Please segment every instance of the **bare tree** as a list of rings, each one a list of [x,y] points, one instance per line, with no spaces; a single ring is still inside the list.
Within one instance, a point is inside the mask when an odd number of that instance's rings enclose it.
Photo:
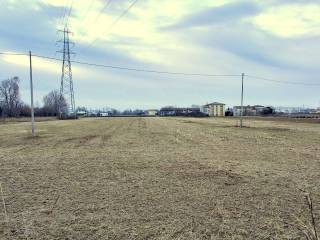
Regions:
[[[50,92],[45,96],[44,95],[43,102],[44,104],[43,109],[44,113],[48,116],[58,116],[59,110],[61,108],[65,108],[67,105],[64,97],[60,95],[59,91],[55,90],[54,90]]]
[[[2,116],[12,117],[16,117],[19,116],[20,106],[22,102],[21,103],[19,88],[19,83],[20,81],[18,77],[15,77],[10,79],[1,81],[0,86],[0,107],[2,110]]]

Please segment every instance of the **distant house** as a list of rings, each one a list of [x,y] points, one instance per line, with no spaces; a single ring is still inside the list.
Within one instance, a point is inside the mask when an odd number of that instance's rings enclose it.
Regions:
[[[158,110],[154,109],[150,109],[145,111],[145,115],[150,116],[156,116],[158,114]]]
[[[256,116],[269,115],[274,113],[274,108],[271,107],[267,107],[259,105],[253,105],[255,106],[246,105],[248,106],[243,106],[243,116]],[[241,116],[241,106],[234,106],[233,109],[233,115],[236,116]]]
[[[87,116],[87,112],[85,111],[77,111],[77,116],[81,117],[81,116],[85,117],[83,116]]]
[[[265,111],[266,107],[261,105],[254,105],[253,108],[256,112],[256,115],[263,115],[264,111]]]
[[[184,116],[197,117],[201,117],[205,116],[202,112],[201,114],[200,108],[194,107],[196,108],[190,107],[192,108],[186,108],[168,107],[163,107],[165,108],[161,108],[158,114],[158,115],[163,116]]]
[[[246,105],[248,106],[242,106],[244,107],[238,106],[234,106],[233,109],[234,116],[241,116],[241,110],[243,107],[243,111],[242,115],[245,116],[258,116],[257,111],[254,106]]]
[[[107,112],[100,112],[99,115],[101,117],[108,117],[109,115],[109,113]]]
[[[161,116],[175,116],[176,114],[176,108],[174,107],[164,107],[160,109],[159,114]]]
[[[95,111],[90,110],[89,112],[88,110],[87,116],[92,117],[98,117],[98,113],[99,112]]]
[[[225,115],[225,104],[217,102],[213,102],[205,105],[201,107],[201,112],[202,112],[209,115],[211,117],[224,117]]]

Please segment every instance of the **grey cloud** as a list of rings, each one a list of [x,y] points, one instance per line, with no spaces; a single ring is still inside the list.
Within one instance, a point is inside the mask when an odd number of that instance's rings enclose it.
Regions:
[[[237,20],[247,16],[255,15],[260,12],[259,7],[253,3],[245,2],[241,2],[239,3],[235,3],[223,5],[224,6],[210,8],[196,13],[192,15],[187,16],[177,23],[173,25],[164,28],[170,30],[187,28],[199,26],[204,26],[214,24],[224,23]]]
[[[1,10],[0,19],[1,24],[0,27],[1,36],[0,37],[4,44],[3,47],[7,48],[13,51],[20,51],[33,50],[40,51],[44,54],[51,54],[55,51],[56,31],[55,26],[51,23],[60,17],[60,13],[62,9],[46,5],[40,4],[40,11],[35,11],[32,9],[26,9],[21,7],[4,9]]]
[[[319,71],[317,65],[320,59],[319,37],[294,39],[281,39],[260,30],[249,24],[245,24],[240,20],[247,16],[253,16],[265,8],[279,6],[280,2],[287,4],[291,2],[309,3],[312,1],[286,0],[269,0],[265,3],[256,5],[248,1],[205,10],[186,17],[171,27],[174,31],[168,31],[164,34],[176,35],[181,34],[181,43],[192,49],[171,66],[144,62],[132,57],[125,51],[121,51],[116,45],[139,46],[146,47],[143,39],[127,38],[120,37],[111,42],[104,43],[100,42],[89,48],[80,43],[76,43],[75,50],[78,54],[76,60],[129,67],[172,71],[176,69],[187,72],[220,73],[238,73],[242,71],[264,77],[285,81],[299,81],[314,82],[318,81]],[[184,106],[188,106],[193,103],[201,104],[213,100],[220,100],[230,104],[236,104],[239,98],[239,79],[203,79],[199,77],[188,77],[150,74],[137,72],[130,72],[117,70],[92,68],[92,73],[81,75],[74,71],[74,84],[76,91],[76,104],[95,107],[99,106],[126,107],[138,107],[147,104],[153,107],[175,104]],[[53,55],[57,48],[54,44],[57,38],[55,26],[51,23],[60,18],[63,9],[50,6],[42,6],[42,11],[34,11],[30,8],[26,9],[30,0],[22,0],[21,7],[13,11],[0,9],[0,44],[1,50],[23,51],[33,49],[44,55]],[[246,104],[290,104],[294,105],[304,103],[312,105],[319,100],[317,89],[297,86],[290,86],[260,81],[253,79],[246,79]],[[35,65],[34,75],[35,92],[40,103],[43,94],[52,89],[59,88],[60,73],[52,73],[38,70]],[[29,93],[28,68],[0,61],[1,77],[17,75],[22,78],[23,98],[29,101]],[[115,3],[109,7],[109,13],[117,15],[123,11],[128,2],[120,0],[122,4]],[[150,51],[166,47],[150,45]],[[168,58],[175,57],[176,51],[168,52]],[[200,29],[192,28],[196,26],[205,26]],[[195,68],[190,68],[190,62]],[[82,65],[77,67],[88,68]],[[139,2],[140,6],[145,2]]]

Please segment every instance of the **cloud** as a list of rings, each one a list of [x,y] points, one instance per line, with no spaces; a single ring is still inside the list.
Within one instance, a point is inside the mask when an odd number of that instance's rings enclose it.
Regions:
[[[313,26],[320,26],[313,23],[317,19],[316,15],[320,13],[317,5],[304,5],[299,9],[295,4],[302,1],[294,1],[294,4],[289,4],[289,1],[276,3],[252,1],[250,3],[246,2],[231,3],[201,11],[185,17],[176,23],[161,30],[175,30],[172,34],[177,34],[182,42],[182,38],[185,45],[189,42],[192,48],[195,46],[224,51],[229,54],[232,54],[238,58],[245,60],[256,66],[258,65],[283,71],[305,72],[310,71],[318,71],[318,67],[309,59],[315,59],[319,53],[319,47],[315,47],[316,39],[311,40],[311,36],[317,36],[316,30],[310,34],[308,29],[312,29]],[[298,11],[289,13],[295,16],[298,12],[307,11],[296,18],[297,21],[304,21],[306,25],[305,27],[298,24],[294,24],[285,31],[282,29],[286,26],[290,20],[289,18],[285,20],[287,11],[292,10]],[[268,15],[272,10],[280,22],[273,20],[263,22],[256,20],[263,16]],[[296,32],[301,32],[305,34],[290,39],[283,37]],[[281,34],[275,34],[281,30]],[[193,28],[200,26],[202,28]],[[304,18],[307,13],[308,17]],[[312,48],[312,51],[307,50]]]
[[[255,4],[251,2],[239,2],[237,3],[231,3],[216,7],[208,8],[210,9],[205,9],[194,14],[185,17],[177,23],[167,27],[167,29],[172,29],[170,30],[178,29],[203,26],[218,24],[224,24],[227,22],[234,21],[238,19],[241,19],[248,16],[256,15],[260,11],[259,7]]]
[[[60,75],[61,73],[61,62],[55,61],[54,61],[47,59],[40,58],[33,56],[32,59],[32,64],[33,70],[37,72],[41,72],[51,74]],[[25,67],[27,70],[29,67],[29,58],[28,56],[14,55],[2,55],[1,57],[4,62],[16,65],[21,67]],[[87,70],[83,68],[79,68],[78,66],[73,66],[73,71],[77,73],[77,74],[84,75],[87,73]]]
[[[247,60],[255,64],[265,65],[264,66],[286,70],[296,71],[305,69],[306,70],[310,70],[311,66],[304,66],[300,63],[294,61],[299,59],[291,58],[290,50],[287,50],[288,45],[295,45],[287,41],[277,38],[256,30],[255,28],[249,25],[234,25],[236,26],[233,30],[230,26],[227,30],[221,32],[219,28],[204,34],[199,34],[199,40],[208,46],[223,50],[239,57]]]
[[[259,28],[265,31],[280,37],[288,38],[293,37],[306,36],[304,35],[312,36],[320,34],[320,4],[308,4],[304,3],[302,4],[296,4],[284,5],[275,7],[271,7],[261,13],[257,16],[253,17],[250,21],[254,24]]]
[[[41,2],[44,4],[57,7],[66,7],[69,6],[65,4],[68,4],[68,1],[62,0],[42,0]]]
[[[256,0],[184,0],[140,1],[109,31],[110,23],[120,15],[133,0],[114,0],[103,13],[104,0],[96,0],[88,12],[92,1],[84,0],[76,0],[69,21],[70,28],[74,33],[71,40],[76,42],[74,50],[77,54],[76,60],[127,67],[152,69],[166,71],[229,74],[239,74],[243,72],[254,75],[286,81],[316,82],[320,73],[317,64],[320,60],[318,9],[317,1],[307,0],[270,0],[266,1]],[[90,67],[73,64],[74,82],[77,104],[91,106],[136,107],[143,106],[158,107],[171,104],[187,106],[193,103],[200,104],[209,101],[223,101],[229,104],[236,104],[239,98],[239,79],[188,77],[150,74]],[[5,51],[26,52],[31,50],[38,54],[52,56],[59,48],[54,42],[61,37],[55,33],[61,26],[62,16],[71,1],[61,0],[2,0],[0,11],[0,50]],[[306,104],[315,104],[318,100],[318,95],[315,90],[305,87],[279,85],[246,78],[246,103],[277,104],[280,100],[295,105],[302,101]],[[40,101],[42,94],[59,87],[61,71],[61,62],[49,62],[34,58],[35,94]],[[28,80],[28,61],[18,58],[0,58],[1,77],[17,75]],[[22,88],[28,93],[28,81],[22,82]]]
[[[21,0],[21,2],[12,1],[3,8],[0,9],[0,40],[2,43],[0,48],[26,52],[30,50],[35,50],[44,54],[48,54],[52,55],[57,50],[55,45],[56,37],[56,30],[53,21],[59,16],[58,9],[46,6],[41,3],[34,1],[29,5],[30,1]]]

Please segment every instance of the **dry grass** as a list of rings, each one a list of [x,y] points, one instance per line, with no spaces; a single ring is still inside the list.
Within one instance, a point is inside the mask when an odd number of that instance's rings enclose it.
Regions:
[[[0,117],[0,125],[2,124],[17,123],[26,122],[30,122],[30,117],[11,118],[4,118]],[[56,117],[36,117],[35,120],[36,122],[49,121],[53,121],[57,119]]]
[[[239,123],[232,119],[140,118],[106,118],[102,119],[85,119],[74,121],[52,121],[37,123],[38,137],[31,139],[29,123],[0,124],[0,176],[9,222],[6,224],[4,211],[0,208],[0,239],[189,239],[305,239],[299,225],[310,225],[310,214],[301,189],[312,193],[315,219],[319,223],[320,191],[320,124],[247,120],[245,129],[234,127]]]

